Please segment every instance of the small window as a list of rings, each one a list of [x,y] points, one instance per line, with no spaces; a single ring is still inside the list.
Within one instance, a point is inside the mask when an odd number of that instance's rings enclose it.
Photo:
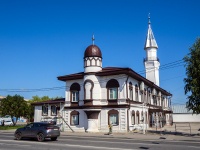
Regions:
[[[136,124],[139,124],[140,123],[139,112],[138,110],[136,113]]]
[[[117,80],[113,79],[112,79],[108,81],[106,85],[108,97],[108,99],[114,100],[118,99],[118,90],[119,84]]]
[[[78,102],[79,101],[79,97],[80,85],[77,83],[73,83],[70,87],[71,98],[71,102]]]
[[[109,88],[109,99],[117,99],[117,88]]]
[[[47,116],[48,114],[48,106],[42,106],[42,114],[43,116]]]
[[[132,100],[133,100],[133,89],[131,81],[129,84],[129,99]]]
[[[135,101],[139,101],[138,86],[139,85],[135,85]]]
[[[71,115],[71,125],[78,125],[79,123],[78,124],[79,119],[79,115]]]
[[[108,124],[117,125],[119,124],[119,114],[118,116],[119,112],[116,110],[111,110],[109,111],[108,112]]]
[[[132,125],[136,124],[135,123],[135,111],[132,112],[131,121]]]
[[[51,114],[52,116],[56,116],[57,114],[57,110],[56,106],[51,106]]]
[[[79,112],[74,110],[74,111],[71,112],[70,117],[71,115],[70,121],[71,119],[70,123],[72,126],[79,125]]]
[[[109,118],[110,122],[110,124],[114,125],[118,125],[118,114],[110,114]]]
[[[72,91],[72,102],[78,102],[79,98],[79,91]]]

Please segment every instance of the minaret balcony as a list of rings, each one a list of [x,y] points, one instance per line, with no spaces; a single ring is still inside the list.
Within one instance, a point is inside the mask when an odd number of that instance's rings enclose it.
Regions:
[[[156,61],[160,62],[158,57],[147,57],[149,58],[144,58],[143,62],[144,60],[144,62],[149,61]]]

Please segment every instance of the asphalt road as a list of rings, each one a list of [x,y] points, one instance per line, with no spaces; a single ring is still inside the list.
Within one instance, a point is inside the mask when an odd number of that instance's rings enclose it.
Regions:
[[[91,150],[89,149],[96,150],[140,150],[144,149],[155,150],[195,150],[200,149],[200,145],[199,141],[174,141],[176,140],[170,141],[165,139],[151,140],[146,140],[130,139],[126,138],[106,137],[86,137],[74,135],[61,135],[61,137],[59,137],[57,141],[52,141],[49,139],[47,139],[43,142],[39,142],[33,139],[24,139],[19,141],[15,140],[12,132],[8,132],[10,133],[0,133],[0,150]]]

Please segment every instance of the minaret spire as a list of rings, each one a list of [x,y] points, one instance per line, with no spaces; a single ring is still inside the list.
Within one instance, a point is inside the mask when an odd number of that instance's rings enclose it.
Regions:
[[[93,33],[92,38],[92,45],[94,45],[94,42],[95,38]]]
[[[150,12],[148,15],[148,24],[150,25],[151,24],[150,19]]]
[[[146,73],[146,78],[151,81],[155,84],[159,86],[159,68],[160,64],[159,60],[157,56],[157,52],[158,46],[154,37],[153,32],[151,28],[150,13],[148,15],[148,30],[145,43],[144,48],[146,52],[146,59],[145,57],[144,62]]]
[[[154,48],[158,49],[158,46],[154,37],[154,36],[153,32],[151,28],[150,13],[148,15],[148,30],[145,43],[144,48],[145,49],[150,48]]]

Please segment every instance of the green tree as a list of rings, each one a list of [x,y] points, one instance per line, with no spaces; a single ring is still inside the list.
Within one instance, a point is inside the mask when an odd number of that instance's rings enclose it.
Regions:
[[[1,114],[2,116],[9,115],[12,117],[10,118],[16,117],[16,121],[22,116],[26,116],[28,114],[27,107],[27,103],[24,99],[24,98],[19,95],[16,95],[12,96],[8,95],[7,97],[1,100],[0,111],[1,109]],[[12,120],[14,125],[17,123]]]
[[[189,52],[184,58],[183,61],[184,59],[186,70],[186,78],[184,78],[185,85],[184,90],[185,90],[185,94],[187,94],[187,99],[186,106],[188,109],[189,110],[193,110],[193,113],[199,114],[200,112],[200,38],[197,38],[196,42],[194,43],[192,47],[190,47]]]

